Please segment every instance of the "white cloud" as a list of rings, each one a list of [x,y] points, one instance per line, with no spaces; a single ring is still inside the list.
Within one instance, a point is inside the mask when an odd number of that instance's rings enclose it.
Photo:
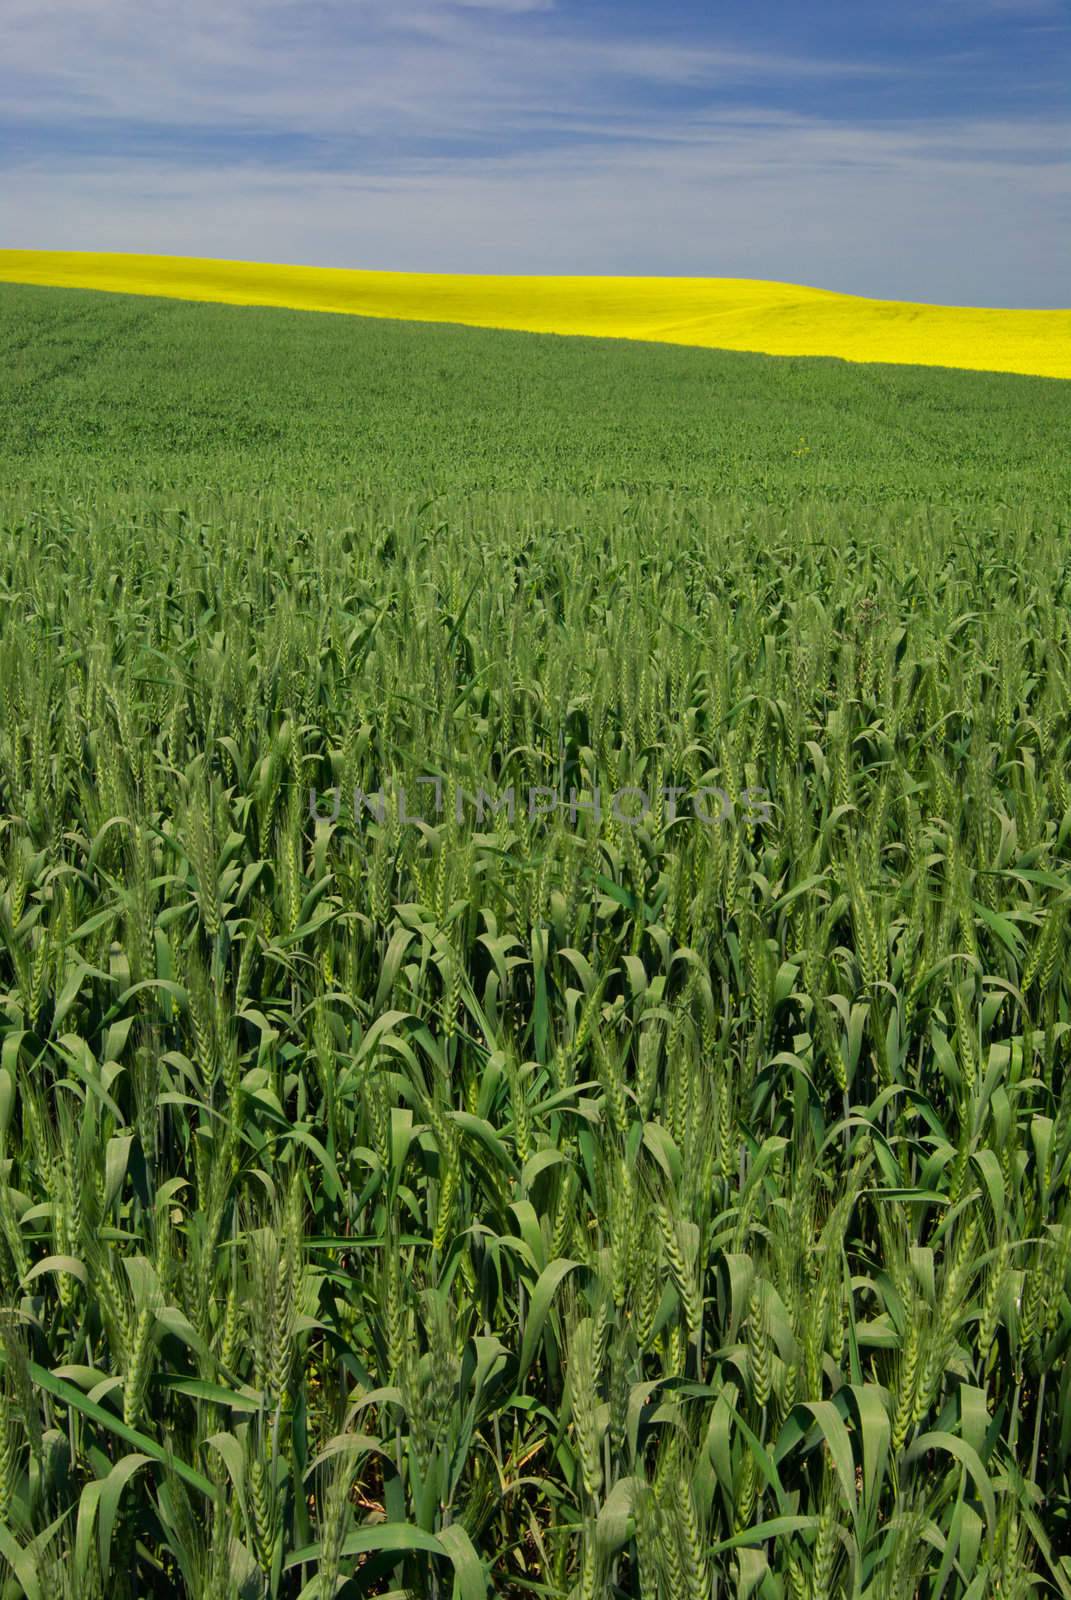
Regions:
[[[1066,301],[1065,265],[1071,251],[1067,124],[1051,117],[863,117],[805,116],[788,108],[799,85],[910,86],[909,69],[715,46],[688,49],[666,38],[584,33],[543,0],[208,0],[0,0],[0,104],[6,124],[23,133],[10,143],[0,187],[0,242],[8,246],[147,250],[421,270],[721,273],[781,278],[890,297],[1016,304]],[[94,134],[107,157],[77,153]]]
[[[667,143],[634,139],[613,148],[481,161],[433,162],[379,179],[322,171],[293,174],[246,166],[156,170],[112,162],[9,174],[0,221],[5,244],[29,247],[120,249],[405,270],[626,272],[769,277],[888,297],[979,304],[1066,304],[1065,262],[1071,210],[1071,176],[1052,163],[1024,169],[995,151],[1002,139],[1025,152],[1032,130],[986,123],[959,129],[961,151],[940,153],[933,130],[861,132],[801,119],[746,124],[746,138],[726,122]]]
[[[554,120],[572,105],[617,105],[626,85],[646,84],[652,89],[765,83],[771,80],[872,74],[873,68],[845,62],[801,58],[776,52],[679,45],[612,32],[592,37],[555,18],[553,6],[529,0],[360,0],[345,6],[337,0],[232,0],[222,8],[211,0],[189,0],[180,8],[161,0],[6,0],[0,23],[0,90],[6,113],[36,120],[72,116],[139,120],[153,125],[229,127],[261,119],[278,131],[413,133],[494,130],[494,116],[507,115],[512,125]]]

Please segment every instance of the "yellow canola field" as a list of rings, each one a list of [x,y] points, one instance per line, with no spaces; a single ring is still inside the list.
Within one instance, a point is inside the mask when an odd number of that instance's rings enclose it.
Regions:
[[[928,365],[1071,378],[1071,309],[1018,310],[953,307],[869,299],[783,283],[744,279],[456,275],[377,272],[164,256],[0,250],[0,281],[83,288],[236,304],[259,305],[397,319],[461,324],[553,334],[599,336],[795,356],[833,356],[852,361]]]

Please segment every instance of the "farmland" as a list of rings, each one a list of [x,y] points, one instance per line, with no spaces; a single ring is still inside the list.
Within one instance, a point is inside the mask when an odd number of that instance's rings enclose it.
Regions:
[[[177,489],[201,499],[279,495],[278,509],[322,518],[324,501],[451,494],[672,493],[676,501],[744,498],[753,509],[845,501],[856,507],[993,507],[1045,506],[1055,515],[1071,500],[1067,385],[1022,377],[700,351],[659,345],[446,327],[20,286],[0,286],[1,481],[32,510],[54,490],[78,497],[131,490],[135,504],[158,493],[170,505]]]
[[[565,335],[595,336],[791,356],[837,357],[852,361],[952,367],[1071,379],[1071,310],[1028,310],[934,305],[872,299],[794,284],[739,278],[531,276],[378,272],[184,257],[81,252],[0,250],[0,282],[174,297],[180,300],[264,306]]]
[[[1071,387],[1041,378],[809,361],[24,287],[0,288],[0,1549],[4,1597],[225,1600],[360,1595],[945,1600],[1071,1593],[1071,1084],[1068,1080],[1071,590],[1067,524]]]

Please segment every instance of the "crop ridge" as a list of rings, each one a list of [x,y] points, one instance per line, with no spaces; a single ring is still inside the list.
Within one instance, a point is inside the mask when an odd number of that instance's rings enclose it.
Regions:
[[[0,252],[0,281],[127,293],[532,332],[675,343],[784,356],[838,357],[847,361],[936,366],[1071,379],[1071,309],[1011,309],[892,301],[762,279],[402,273],[189,257],[94,252],[4,250]]]

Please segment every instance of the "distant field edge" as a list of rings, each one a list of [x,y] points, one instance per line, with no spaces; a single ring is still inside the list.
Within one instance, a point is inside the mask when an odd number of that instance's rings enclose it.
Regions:
[[[852,362],[939,367],[1071,380],[1071,309],[1033,310],[946,306],[863,298],[798,285],[751,279],[455,275],[381,272],[183,257],[110,253],[0,250],[0,282],[174,298],[188,301],[257,306],[571,336],[605,337],[779,356],[840,358]]]

